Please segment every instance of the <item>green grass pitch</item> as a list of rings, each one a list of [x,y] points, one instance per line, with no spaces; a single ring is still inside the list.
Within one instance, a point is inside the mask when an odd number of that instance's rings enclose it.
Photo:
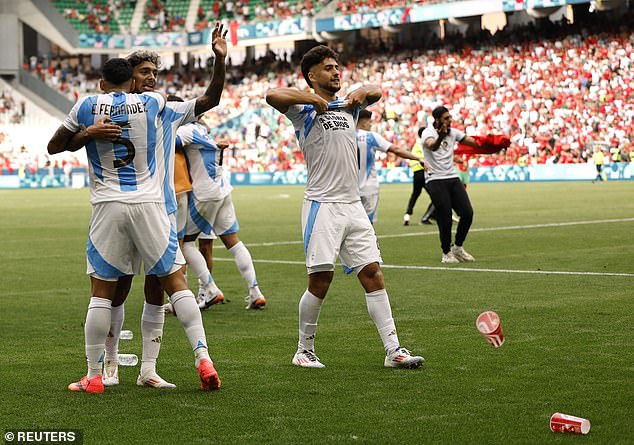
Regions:
[[[86,373],[83,327],[89,295],[89,282],[85,274],[85,248],[90,209],[87,190],[36,190],[0,191],[0,315],[0,371],[1,425],[6,429],[80,428],[87,444],[182,444],[439,443],[456,444],[633,443],[634,431],[634,183],[626,181],[602,184],[572,183],[472,184],[468,190],[475,210],[474,225],[465,245],[478,262],[443,268],[436,226],[402,226],[402,217],[411,185],[382,186],[377,232],[385,266],[384,272],[401,343],[427,359],[424,367],[416,371],[383,369],[383,347],[366,310],[363,291],[357,280],[338,269],[319,322],[315,349],[328,368],[321,370],[297,369],[290,364],[297,342],[297,303],[306,285],[300,222],[303,187],[238,187],[233,195],[240,223],[240,235],[253,256],[260,285],[269,302],[265,310],[256,312],[244,310],[246,287],[228,253],[217,243],[214,277],[230,302],[203,313],[211,353],[224,385],[215,393],[200,392],[188,341],[176,318],[167,318],[158,371],[166,379],[177,384],[176,390],[157,390],[135,386],[137,367],[120,368],[121,384],[100,395],[70,393],[65,387]],[[127,303],[124,328],[134,331],[134,340],[121,341],[121,352],[141,354],[142,278],[137,278]],[[475,329],[475,317],[484,310],[499,312],[507,342],[496,351]],[[588,418],[593,425],[588,437],[550,433],[549,416],[557,411]],[[420,219],[429,199],[423,194],[411,221]]]

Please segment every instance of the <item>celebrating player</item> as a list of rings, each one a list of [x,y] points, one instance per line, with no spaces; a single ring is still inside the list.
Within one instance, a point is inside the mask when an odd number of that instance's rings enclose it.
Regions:
[[[166,108],[165,96],[154,93],[132,94],[125,92],[133,89],[132,67],[127,60],[116,58],[104,63],[101,85],[104,94],[85,97],[78,101],[49,143],[49,154],[64,151],[75,133],[106,117],[121,127],[122,135],[113,141],[98,140],[86,142],[89,163],[92,211],[87,251],[88,266],[87,271],[91,278],[91,298],[85,324],[86,355],[88,362],[88,374],[79,381],[68,386],[71,391],[103,392],[102,365],[106,337],[110,328],[111,306],[115,297],[118,277],[134,274],[142,260],[146,274],[156,275],[162,287],[169,295],[194,351],[197,368],[203,390],[220,389],[220,380],[209,355],[202,319],[194,298],[180,270],[185,261],[176,241],[176,233],[166,200],[173,197],[173,190],[169,197],[163,189],[172,182],[170,164],[174,160],[170,142],[171,134],[162,124],[164,115],[176,112]],[[205,96],[185,103],[184,122],[195,119],[195,110],[202,112],[212,107],[212,98]]]
[[[324,45],[311,49],[302,57],[301,68],[304,79],[316,92],[312,93],[292,88],[280,88],[269,90],[266,97],[268,103],[292,121],[300,147],[306,159],[308,176],[302,213],[302,226],[308,276],[308,288],[299,301],[299,335],[298,348],[292,359],[293,365],[311,368],[324,368],[314,349],[314,339],[321,307],[333,278],[335,261],[339,255],[348,267],[355,271],[365,291],[367,307],[379,333],[386,352],[384,367],[417,368],[425,359],[410,354],[399,342],[380,266],[381,259],[374,230],[360,202],[358,156],[355,128],[360,109],[381,99],[381,90],[374,85],[366,85],[348,94],[345,101],[337,99],[336,93],[342,88],[337,54]]]
[[[176,146],[183,147],[189,163],[193,189],[189,199],[187,230],[184,240],[184,247],[186,258],[190,255],[200,253],[195,246],[195,240],[201,231],[208,235],[215,232],[228,250],[233,256],[238,269],[248,286],[249,294],[246,298],[247,309],[259,309],[265,306],[266,300],[259,288],[250,252],[238,236],[239,226],[231,197],[232,185],[222,177],[223,150],[228,145],[214,142],[209,135],[209,129],[202,120],[178,128]],[[201,308],[206,308],[215,303],[222,295],[211,279],[210,285],[206,287],[205,300],[200,303]],[[211,283],[215,288],[210,287]]]

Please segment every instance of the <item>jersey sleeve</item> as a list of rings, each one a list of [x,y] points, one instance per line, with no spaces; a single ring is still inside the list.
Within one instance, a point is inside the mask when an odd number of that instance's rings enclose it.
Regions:
[[[436,139],[438,136],[436,131],[429,127],[426,127],[421,136],[421,141],[424,147],[424,145],[426,140],[430,138]]]
[[[301,146],[313,125],[316,117],[316,112],[312,106],[308,105],[291,105],[285,114],[286,117],[290,119],[294,127],[296,136]]]
[[[162,111],[166,104],[166,102],[164,96],[158,93],[152,92],[146,92],[141,94],[143,96],[150,97],[155,100],[156,100],[158,107],[158,112]]]
[[[195,110],[196,98],[188,101],[182,102],[173,102],[171,101],[166,104],[166,106],[172,109],[178,116],[175,121],[179,121],[179,125],[184,125],[188,123],[192,122],[196,120]]]
[[[193,141],[194,135],[193,137],[194,125],[185,125],[177,128],[177,134],[176,143],[178,148],[180,141],[180,146],[183,147],[190,145]]]
[[[451,132],[452,132],[454,137],[457,142],[460,142],[465,138],[466,134],[462,131],[457,129],[451,128]]]
[[[64,127],[73,133],[77,133],[81,128],[78,118],[78,113],[81,106],[85,99],[80,99],[82,100],[77,101],[63,122]]]
[[[371,148],[379,151],[386,152],[387,152],[389,148],[392,144],[380,135],[376,133],[372,132],[371,131],[372,138],[369,142],[371,141]]]

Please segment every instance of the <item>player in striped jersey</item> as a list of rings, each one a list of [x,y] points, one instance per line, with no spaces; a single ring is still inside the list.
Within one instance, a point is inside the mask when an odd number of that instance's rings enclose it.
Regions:
[[[342,88],[337,53],[322,45],[309,50],[302,58],[301,69],[304,78],[314,93],[291,88],[280,88],[268,90],[266,98],[268,103],[292,121],[299,145],[305,155],[308,177],[302,214],[302,224],[308,279],[308,287],[299,301],[299,335],[298,348],[292,359],[293,365],[311,368],[324,368],[314,349],[314,340],[321,307],[333,278],[335,262],[338,256],[355,272],[364,289],[368,311],[379,333],[385,349],[384,367],[418,368],[425,359],[414,355],[400,346],[380,265],[381,258],[374,230],[361,204],[359,192],[359,170],[355,128],[359,110],[381,98],[381,90],[373,85],[365,85],[348,94],[345,100],[338,100],[336,94]]]
[[[371,131],[371,123],[372,113],[364,108],[359,113],[356,135],[357,144],[359,151],[359,184],[361,201],[369,218],[373,224],[376,219],[378,210],[379,192],[379,184],[375,165],[375,152],[378,151],[393,153],[402,158],[419,161],[422,165],[423,159],[416,156],[408,151],[397,146],[389,142],[377,133]]]
[[[121,101],[103,105],[97,100],[96,107],[90,109],[100,113],[93,115],[92,119],[82,107],[87,103],[85,99],[75,106],[77,123],[71,118],[67,125],[60,128],[49,144],[49,152],[54,153],[87,145],[91,163],[91,184],[96,193],[102,189],[104,171],[116,169],[105,176],[119,179],[122,192],[130,192],[138,185],[147,195],[159,200],[169,225],[164,227],[162,235],[168,237],[167,247],[157,259],[147,253],[143,257],[146,267],[146,273],[160,276],[162,288],[168,292],[197,356],[196,362],[203,389],[218,389],[220,384],[217,374],[208,355],[202,320],[192,293],[188,290],[183,274],[179,272],[182,255],[173,241],[175,231],[168,215],[173,213],[170,207],[175,207],[175,198],[173,192],[173,144],[175,127],[196,117],[195,111],[203,112],[218,104],[224,83],[224,58],[226,54],[226,43],[218,27],[214,32],[214,50],[219,69],[214,71],[214,78],[205,94],[194,101],[186,102],[182,114],[166,105],[161,95],[161,106],[151,105],[147,110],[160,109],[153,118],[136,119],[128,132],[122,131],[121,136],[136,135],[141,128],[146,130],[145,136],[135,136],[138,148],[130,138],[116,138],[116,133],[109,136],[116,143],[93,139],[95,134],[87,130],[92,124],[110,119],[116,123],[114,117],[140,109],[139,103],[133,100],[131,106],[122,106]],[[76,384],[71,385],[71,389],[87,390],[93,378],[101,382],[101,357],[105,343],[105,335],[102,342],[103,320],[107,319],[106,336],[110,327],[110,309],[112,300],[119,297],[116,278],[130,276],[138,270],[140,258],[136,252],[115,252],[110,245],[118,244],[106,239],[113,225],[99,223],[94,225],[96,238],[104,238],[95,244],[92,235],[88,247],[89,267],[94,295],[104,296],[91,302],[91,308],[109,309],[106,311],[89,311],[86,326],[86,346],[90,373]],[[143,374],[136,383],[156,386],[164,382],[155,372]],[[112,161],[112,166],[103,163],[97,147],[102,147],[109,143],[116,155],[104,155],[104,161]],[[152,249],[161,243],[135,238],[135,242],[146,250],[145,243]],[[143,183],[136,184],[136,172],[138,168],[140,179],[152,178],[148,187]],[[101,213],[96,208],[92,218],[99,222]],[[125,88],[116,85],[119,92],[126,91],[133,82],[129,82]],[[134,170],[129,169],[120,174],[117,170],[126,168],[130,164]],[[95,383],[97,390],[92,392],[103,392],[103,387]],[[138,151],[140,155],[139,162],[134,162]],[[120,113],[102,118],[113,111]],[[130,198],[116,198],[128,203]],[[105,235],[99,234],[99,228],[105,231]],[[160,316],[164,315],[160,304]],[[155,229],[162,226],[151,224]],[[155,343],[160,343],[160,335]]]
[[[164,323],[163,290],[156,275],[146,275],[144,286],[145,300],[141,323],[143,342],[142,363],[137,385],[159,388],[171,388],[175,386],[161,378],[156,372],[156,363],[160,350]],[[119,337],[124,317],[124,302],[130,291],[133,275],[126,275],[119,278],[115,295],[112,305],[111,325],[105,345],[104,377],[103,381],[107,387],[119,384],[118,371],[118,349]],[[200,104],[214,106],[218,104],[224,84],[225,70],[224,59],[226,55],[226,32],[221,24],[217,24],[212,33],[212,45],[215,56],[213,78]],[[144,50],[138,50],[127,56],[127,60],[132,64],[135,92],[153,92],[156,85],[160,58],[156,52]],[[111,140],[119,136],[112,131],[119,128],[105,122],[99,121],[71,139],[67,148],[72,150],[79,148],[87,141],[94,139]],[[165,114],[163,127],[170,130],[171,137],[171,149],[174,147],[176,128],[183,123],[183,103],[168,101],[168,109],[176,111]],[[171,216],[176,212],[177,206],[172,187],[173,177],[170,176],[169,186],[164,188],[166,203]]]
[[[249,294],[245,299],[247,309],[260,309],[266,305],[266,300],[259,288],[250,252],[238,237],[239,226],[231,196],[232,187],[228,181],[223,178],[223,150],[228,144],[215,143],[209,135],[209,127],[201,120],[180,127],[177,132],[176,146],[184,148],[187,157],[193,189],[189,197],[189,207],[187,227],[184,243],[186,255],[199,254],[195,246],[195,240],[201,232],[208,234],[215,232],[228,250],[233,256],[239,271],[248,286]],[[200,307],[210,307],[222,293],[209,287],[204,304]]]

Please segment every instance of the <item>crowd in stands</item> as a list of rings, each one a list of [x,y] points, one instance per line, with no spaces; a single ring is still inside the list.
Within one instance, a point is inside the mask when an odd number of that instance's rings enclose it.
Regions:
[[[437,49],[401,51],[368,55],[368,46],[356,53],[365,55],[361,58],[342,61],[343,92],[364,81],[382,86],[384,99],[370,109],[374,112],[374,129],[395,144],[410,147],[415,143],[418,127],[428,125],[432,108],[439,104],[448,105],[454,117],[455,125],[470,134],[502,133],[511,136],[512,145],[498,155],[477,157],[470,160],[470,165],[526,165],[589,162],[595,147],[605,148],[607,161],[629,160],[634,129],[634,33],[615,24],[608,28],[603,24],[581,27],[561,23],[538,31],[531,27],[498,33],[492,37],[487,33],[468,40],[479,41],[478,47],[465,46],[463,37],[449,36]],[[270,109],[264,102],[265,92],[272,87],[289,86],[308,87],[297,75],[298,69],[290,60],[268,53],[265,58],[246,67],[229,66],[227,84],[220,105],[205,116],[215,133],[229,138],[232,148],[227,160],[230,169],[245,171],[296,169],[304,168],[302,156],[297,147],[290,122]],[[200,62],[192,68],[166,71],[161,74],[160,88],[187,98],[200,94],[206,86],[210,64]],[[66,85],[92,86],[84,74],[66,71]],[[403,164],[391,156],[381,156],[379,162],[383,168]]]
[[[186,14],[189,3],[188,1],[178,3],[179,9],[170,9],[165,0],[148,0],[145,6],[144,24],[147,25],[148,29],[153,32],[178,32],[184,29]]]
[[[0,124],[18,124],[22,122],[25,115],[25,101],[16,101],[10,91],[2,91],[0,94]]]
[[[417,5],[439,3],[447,3],[458,0],[339,0],[337,3],[337,11],[343,14],[350,14],[370,12],[379,9],[410,7]]]

